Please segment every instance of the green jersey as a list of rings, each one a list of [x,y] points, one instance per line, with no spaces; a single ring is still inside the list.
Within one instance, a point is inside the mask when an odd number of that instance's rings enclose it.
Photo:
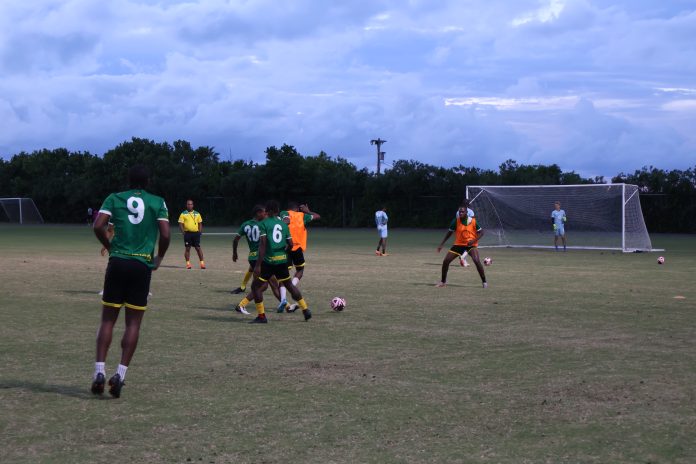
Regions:
[[[286,254],[287,241],[291,238],[288,226],[279,217],[269,217],[260,222],[260,237],[266,236],[266,247],[264,261],[270,264],[282,264],[287,262],[287,252]]]
[[[241,224],[237,234],[246,238],[249,248],[249,254],[248,259],[251,261],[255,261],[258,256],[258,251],[260,235],[260,223],[254,219],[251,219]]]
[[[159,221],[168,221],[168,211],[164,199],[140,189],[135,189],[109,195],[102,205],[99,212],[110,216],[109,222],[113,224],[115,233],[110,249],[110,256],[141,261],[149,266],[154,268],[153,257],[155,244],[157,240],[159,231]]]

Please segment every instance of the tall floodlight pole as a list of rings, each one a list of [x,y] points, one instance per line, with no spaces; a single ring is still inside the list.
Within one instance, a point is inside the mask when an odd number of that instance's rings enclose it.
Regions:
[[[386,140],[383,140],[379,138],[370,141],[371,145],[376,145],[377,149],[377,175],[381,174],[380,173],[381,162],[384,158],[384,154],[386,153],[381,151],[381,145],[387,142]]]

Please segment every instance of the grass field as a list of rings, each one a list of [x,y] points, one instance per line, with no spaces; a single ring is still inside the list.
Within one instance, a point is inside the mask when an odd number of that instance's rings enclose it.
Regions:
[[[391,230],[389,257],[374,257],[377,235],[371,230],[310,230],[307,273],[301,286],[315,317],[305,324],[300,314],[270,314],[267,326],[247,325],[250,318],[229,310],[240,299],[228,293],[240,281],[245,263],[231,263],[231,237],[211,234],[202,238],[208,270],[184,270],[180,235],[175,235],[163,267],[153,275],[152,296],[136,353],[120,400],[93,397],[89,392],[100,309],[99,296],[106,262],[89,228],[73,226],[24,227],[4,225],[0,227],[0,355],[0,462],[296,463],[367,462],[556,463],[696,463],[696,238],[692,236],[656,236],[653,245],[665,249],[666,264],[658,267],[655,254],[505,249],[484,250],[495,262],[487,270],[490,288],[483,290],[474,268],[451,267],[448,288],[436,289],[442,257],[434,251],[444,231]],[[120,320],[106,367],[109,376],[117,364],[123,324]],[[336,295],[346,297],[349,307],[342,313],[331,312],[328,301]]]

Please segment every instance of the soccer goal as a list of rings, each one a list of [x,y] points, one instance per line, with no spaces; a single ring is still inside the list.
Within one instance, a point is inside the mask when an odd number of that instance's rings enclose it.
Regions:
[[[31,223],[44,223],[43,219],[39,211],[34,202],[31,198],[0,198],[0,212],[4,213],[0,215],[0,219],[14,223],[24,224]]]
[[[640,205],[639,190],[637,185],[621,184],[508,186],[468,186],[465,192],[479,224],[486,230],[480,246],[531,247],[553,248],[554,239],[551,217],[555,202],[559,201],[567,217],[565,229],[569,248],[619,250],[626,252],[653,250]]]

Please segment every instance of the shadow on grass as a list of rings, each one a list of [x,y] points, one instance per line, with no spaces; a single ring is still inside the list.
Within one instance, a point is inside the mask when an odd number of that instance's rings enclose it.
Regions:
[[[100,290],[63,290],[63,293],[70,294],[83,294],[98,295],[99,291]]]
[[[198,316],[194,319],[209,321],[220,322],[242,323],[248,323],[253,320],[253,316],[249,315],[250,316],[231,317],[237,313],[232,312],[228,317],[218,316]]]
[[[15,389],[26,390],[38,393],[52,393],[82,399],[90,399],[96,397],[89,390],[89,385],[87,382],[84,386],[78,387],[71,385],[60,385],[41,383],[19,380],[0,380],[0,390],[9,389]]]

